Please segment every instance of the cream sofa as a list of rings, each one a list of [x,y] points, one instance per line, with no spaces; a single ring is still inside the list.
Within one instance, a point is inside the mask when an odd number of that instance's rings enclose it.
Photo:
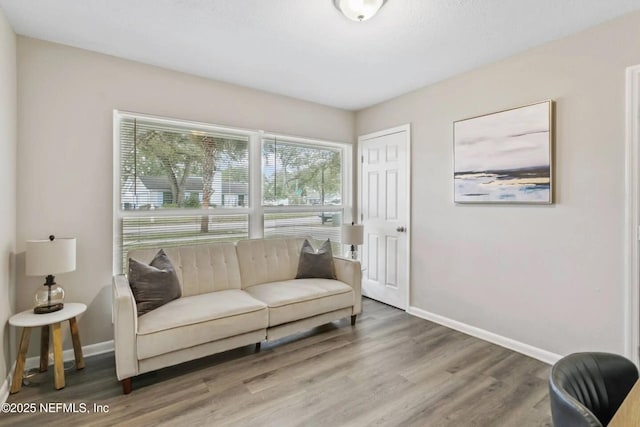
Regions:
[[[303,238],[246,240],[236,243],[222,243],[164,248],[176,270],[182,289],[182,297],[138,317],[134,298],[126,275],[116,275],[113,279],[113,311],[116,372],[126,394],[131,391],[131,379],[136,375],[245,345],[255,344],[258,351],[263,340],[275,340],[294,333],[349,316],[353,326],[357,314],[361,313],[361,269],[358,261],[334,257],[337,279],[295,279]],[[129,257],[149,263],[159,249],[146,249],[129,252]]]

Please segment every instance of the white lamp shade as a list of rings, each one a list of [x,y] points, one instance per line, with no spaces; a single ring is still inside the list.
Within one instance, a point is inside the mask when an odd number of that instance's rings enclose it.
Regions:
[[[334,0],[335,7],[339,10],[348,18],[355,21],[365,21],[374,16],[387,0]]]
[[[56,238],[53,240],[30,240],[26,242],[26,275],[31,276],[42,276],[53,275],[67,272],[74,271],[76,267],[76,238]]]
[[[342,243],[350,245],[359,245],[363,244],[363,234],[364,226],[360,224],[352,224],[354,225],[347,224],[343,224],[342,229]]]

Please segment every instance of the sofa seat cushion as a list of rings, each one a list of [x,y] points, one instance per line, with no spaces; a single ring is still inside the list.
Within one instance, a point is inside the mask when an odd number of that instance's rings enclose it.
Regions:
[[[138,318],[137,351],[139,360],[217,340],[261,329],[266,329],[268,322],[268,316],[267,305],[241,290],[224,290],[176,299]]]
[[[311,278],[307,279],[289,280],[256,285],[244,289],[245,291],[257,299],[266,303],[269,308],[269,327],[298,320],[347,307],[354,306],[354,294],[351,287],[340,281],[328,279]]]

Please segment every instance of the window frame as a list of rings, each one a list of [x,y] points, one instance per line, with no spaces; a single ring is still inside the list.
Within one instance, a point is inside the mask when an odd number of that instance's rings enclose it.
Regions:
[[[260,168],[260,182],[261,196],[260,200],[264,213],[311,212],[319,211],[332,212],[341,211],[351,206],[351,203],[346,204],[343,202],[352,200],[352,152],[353,146],[350,144],[326,141],[308,138],[295,137],[272,133],[262,133],[259,147],[261,155],[262,151],[262,145],[265,140],[280,139],[283,143],[287,142],[310,146],[322,146],[341,150],[342,161],[341,174],[341,205],[313,205],[309,206],[301,205],[280,206],[266,205],[262,204],[263,198],[262,191],[264,187],[262,170]]]
[[[234,127],[218,125],[188,120],[177,119],[124,111],[115,109],[113,114],[113,274],[121,274],[123,270],[122,261],[122,240],[121,223],[123,218],[149,216],[149,210],[126,210],[122,208],[121,193],[121,158],[120,123],[123,118],[134,119],[142,119],[167,125],[207,132],[224,132],[248,137],[249,191],[249,203],[242,207],[237,207],[206,209],[198,208],[158,209],[153,211],[153,216],[163,217],[199,215],[223,215],[244,214],[248,215],[248,237],[252,239],[264,237],[264,222],[265,214],[308,212],[341,212],[343,224],[353,222],[353,198],[354,194],[353,181],[353,156],[356,145],[344,142],[337,142]],[[275,206],[263,205],[262,147],[265,139],[279,139],[283,141],[313,146],[323,146],[341,150],[341,205],[320,205]]]

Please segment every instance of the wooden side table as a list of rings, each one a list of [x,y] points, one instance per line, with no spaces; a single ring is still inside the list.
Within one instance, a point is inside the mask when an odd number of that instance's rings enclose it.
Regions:
[[[84,369],[84,361],[79,336],[76,316],[86,311],[86,305],[79,303],[64,303],[64,308],[56,312],[44,314],[36,314],[31,310],[26,310],[11,317],[8,322],[15,327],[23,327],[18,354],[10,392],[12,394],[17,393],[21,388],[26,357],[32,328],[41,327],[40,372],[47,371],[48,367],[49,335],[51,330],[54,358],[54,378],[55,388],[59,390],[65,387],[64,369],[63,360],[61,323],[67,320],[69,321],[73,344],[75,361],[77,370]]]

